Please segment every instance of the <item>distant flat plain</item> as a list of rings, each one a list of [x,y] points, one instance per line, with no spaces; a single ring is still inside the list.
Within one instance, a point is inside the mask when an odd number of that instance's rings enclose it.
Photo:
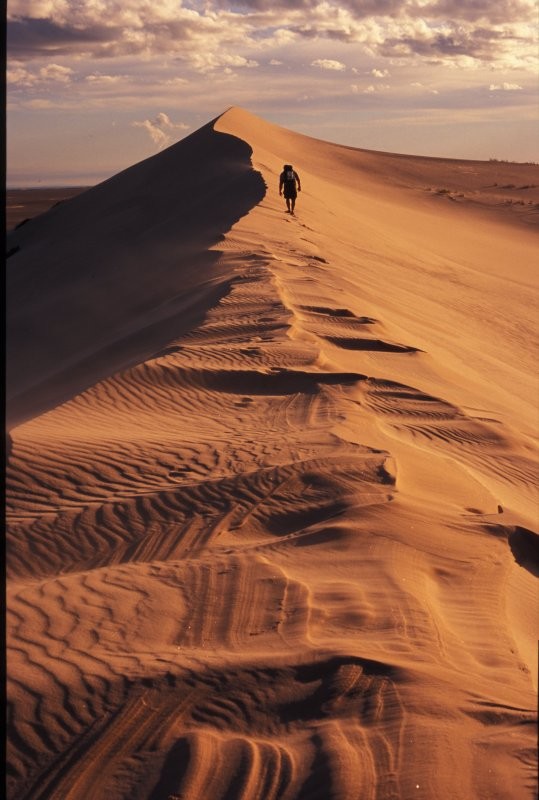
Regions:
[[[30,219],[48,210],[57,203],[75,196],[89,187],[38,187],[40,188],[6,189],[6,230],[10,231],[25,220]]]

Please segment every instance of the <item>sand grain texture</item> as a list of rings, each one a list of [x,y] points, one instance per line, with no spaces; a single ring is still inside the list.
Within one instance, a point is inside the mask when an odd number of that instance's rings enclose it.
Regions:
[[[27,223],[10,235],[8,269],[8,799],[13,800],[334,800],[531,799],[536,795],[537,483],[537,214],[539,166],[406,157],[345,148],[300,136],[234,108],[183,141]],[[275,188],[284,161],[293,163],[303,179],[295,218],[287,215]]]

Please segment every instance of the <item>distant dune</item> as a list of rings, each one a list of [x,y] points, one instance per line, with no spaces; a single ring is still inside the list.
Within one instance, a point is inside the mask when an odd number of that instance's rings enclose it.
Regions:
[[[537,458],[539,165],[423,158],[353,149],[305,137],[233,108],[183,141],[36,217],[8,235],[7,342],[8,800],[485,800],[532,800],[536,795],[537,610],[539,597]],[[287,214],[277,184],[284,162],[293,164],[302,181],[295,217]]]

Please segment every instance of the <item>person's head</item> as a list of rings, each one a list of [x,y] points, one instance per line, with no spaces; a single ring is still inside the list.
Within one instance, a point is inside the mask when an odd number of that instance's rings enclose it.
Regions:
[[[285,164],[283,167],[284,170],[291,170],[293,169],[292,165],[288,164]]]

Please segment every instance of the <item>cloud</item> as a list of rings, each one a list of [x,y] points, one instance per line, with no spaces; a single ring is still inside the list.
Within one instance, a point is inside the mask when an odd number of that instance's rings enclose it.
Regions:
[[[372,94],[387,90],[391,88],[389,84],[382,84],[372,85],[372,84],[362,90],[364,94]]]
[[[71,68],[56,64],[51,64],[39,70],[40,77],[44,80],[49,80],[61,83],[69,83],[74,72]]]
[[[127,76],[123,75],[113,75],[97,73],[93,73],[85,76],[84,80],[88,83],[94,86],[109,86],[114,85],[126,80]]]
[[[382,16],[397,13],[402,6],[407,4],[410,0],[344,0],[338,3],[325,2],[324,4],[332,8],[344,6],[353,11],[355,15],[359,18],[375,15]],[[241,8],[263,12],[273,9],[302,12],[308,16],[314,7],[321,4],[315,0],[238,0],[237,5]],[[216,0],[215,4],[220,7],[227,7],[231,4],[229,0]]]
[[[433,2],[428,2],[424,8],[429,16],[436,17],[443,17],[449,19],[461,19],[471,21],[485,20],[493,24],[501,24],[521,18],[532,22],[537,11],[535,0],[498,0],[494,2],[487,0],[437,0]]]
[[[370,18],[417,19],[454,21],[458,27],[459,21],[474,22],[485,22],[489,24],[503,24],[521,20],[536,24],[536,0],[460,0],[338,0],[321,0],[237,0],[233,6],[246,11],[262,13],[277,10],[281,16],[285,12],[302,15],[307,19],[314,10],[322,6],[326,8],[328,18],[338,19],[337,10],[348,12],[354,20],[364,20]],[[213,0],[213,6],[226,10],[232,6],[231,0]]]
[[[7,83],[13,86],[20,87],[37,87],[42,88],[47,84],[67,84],[71,82],[75,74],[72,68],[57,64],[48,64],[36,70],[30,70],[23,66],[19,62],[14,62],[11,67],[7,69],[6,76]]]
[[[142,121],[136,121],[132,122],[132,126],[146,130],[153,142],[161,149],[171,144],[174,140],[173,135],[174,131],[185,131],[190,127],[183,123],[173,123],[165,112],[159,112],[153,120],[146,119]]]
[[[358,84],[351,84],[350,87],[352,93],[357,94],[374,95],[388,90],[392,87],[388,84],[371,84],[363,87]]]
[[[35,57],[41,55],[89,55],[96,58],[117,57],[136,54],[155,55],[163,53],[189,53],[193,48],[203,50],[201,39],[214,52],[217,48],[211,46],[223,38],[230,37],[230,43],[241,42],[242,30],[240,26],[236,36],[230,36],[232,29],[230,18],[225,26],[220,23],[231,16],[224,13],[217,15],[203,9],[184,8],[181,2],[169,0],[127,0],[123,2],[112,0],[106,3],[101,0],[52,0],[31,5],[23,0],[11,0],[9,9],[7,41],[10,52],[17,57]],[[233,15],[239,23],[242,15]]]
[[[17,63],[13,63],[12,66],[8,67],[6,73],[6,82],[8,86],[23,87],[30,87],[34,85],[36,80],[36,76],[24,67]]]
[[[21,0],[9,0],[7,42],[10,56],[25,65],[33,60],[54,60],[58,65],[62,58],[125,59],[138,57],[147,61],[159,58],[177,59],[184,69],[202,73],[222,72],[259,66],[260,56],[271,51],[275,61],[283,61],[283,47],[317,42],[317,57],[310,65],[324,69],[344,71],[344,61],[332,51],[336,44],[353,44],[372,57],[398,60],[399,65],[411,63],[448,66],[455,65],[462,69],[475,69],[478,65],[489,66],[496,70],[521,69],[536,72],[537,66],[535,0],[405,0],[152,0]],[[379,64],[370,74],[378,80],[387,77],[388,70]]]
[[[253,68],[258,66],[258,62],[254,60],[246,58],[242,55],[223,52],[202,51],[191,53],[186,57],[190,62],[194,68],[201,72],[207,72],[224,68],[225,74],[230,74],[232,68]]]
[[[108,26],[96,20],[90,19],[80,27],[51,19],[28,17],[17,19],[8,19],[7,30],[7,42],[8,52],[17,58],[29,58],[91,53],[97,55],[113,49],[122,36],[121,30],[113,26]]]
[[[518,84],[505,82],[500,85],[491,84],[489,87],[489,91],[493,92],[494,91],[518,91],[524,88]]]
[[[311,62],[311,66],[318,67],[322,69],[336,71],[342,71],[346,69],[346,65],[340,61],[329,59],[316,59]]]

